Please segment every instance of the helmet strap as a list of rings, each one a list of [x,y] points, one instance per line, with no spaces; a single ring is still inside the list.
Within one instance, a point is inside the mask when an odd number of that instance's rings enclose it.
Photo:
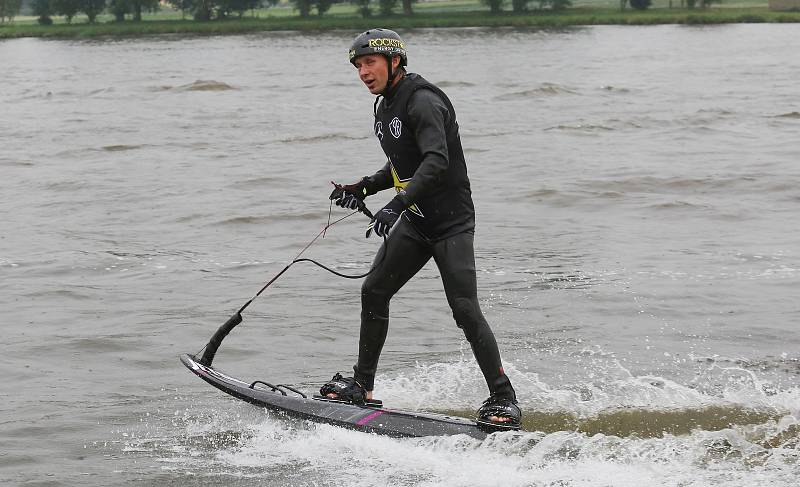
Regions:
[[[395,80],[394,80],[403,68],[400,64],[398,70],[393,70],[393,57],[387,56],[388,64],[388,76],[386,86],[381,94],[385,99],[389,98]]]
[[[386,87],[382,93],[385,99],[388,99],[393,83],[393,58],[392,56],[387,56],[388,64],[388,75]]]

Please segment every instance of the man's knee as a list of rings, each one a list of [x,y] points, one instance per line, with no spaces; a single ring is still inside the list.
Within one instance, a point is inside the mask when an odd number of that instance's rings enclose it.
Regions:
[[[391,295],[387,293],[378,286],[371,283],[370,280],[366,280],[362,286],[361,292],[362,308],[362,313],[368,318],[385,318],[388,314],[388,308]]]
[[[468,340],[471,341],[481,327],[485,325],[485,321],[478,305],[476,299],[468,298],[453,298],[450,303],[454,319],[458,327],[463,329]]]

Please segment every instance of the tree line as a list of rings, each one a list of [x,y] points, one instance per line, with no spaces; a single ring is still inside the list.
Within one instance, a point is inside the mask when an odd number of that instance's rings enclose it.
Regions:
[[[85,14],[91,24],[96,22],[98,15],[106,11],[114,16],[115,20],[120,22],[129,19],[133,21],[141,21],[143,12],[156,12],[160,6],[160,0],[33,0],[33,12],[40,24],[49,25],[53,23],[53,16],[63,16],[67,23],[71,23],[74,17],[80,13]],[[182,18],[190,16],[196,20],[205,21],[228,18],[234,16],[243,17],[246,12],[277,5],[280,0],[164,0],[182,14]],[[571,0],[480,0],[494,14],[500,14],[509,3],[514,13],[525,13],[533,9],[561,11],[573,5]],[[396,14],[401,7],[403,15],[413,15],[413,5],[418,0],[350,0],[356,7],[358,13],[365,18],[377,13],[384,16]],[[324,15],[333,5],[346,0],[289,0],[301,18],[313,15]],[[0,22],[13,19],[19,12],[23,0],[0,0]],[[620,0],[620,9],[624,10],[627,5],[638,10],[649,9],[653,0]],[[698,5],[704,8],[722,0],[675,0],[691,9]]]
[[[141,21],[143,12],[154,12],[160,9],[160,0],[33,0],[33,12],[40,24],[49,25],[53,23],[52,16],[63,16],[66,22],[70,23],[77,14],[82,13],[86,15],[89,23],[95,23],[98,15],[104,12],[112,14],[117,22],[121,22],[127,19],[134,21]],[[233,16],[243,17],[246,12],[260,8],[277,5],[278,0],[166,0],[174,9],[181,12],[184,19],[187,15],[191,15],[197,20],[223,19]]]
[[[74,17],[81,13],[87,16],[89,23],[94,23],[100,13],[107,12],[113,14],[116,21],[141,21],[143,12],[156,12],[160,6],[160,0],[33,0],[33,12],[40,24],[47,25],[53,24],[53,16],[63,16],[67,23],[71,23]],[[165,0],[169,5],[182,13],[182,18],[190,16],[196,20],[206,21],[234,16],[243,17],[246,12],[277,5],[280,0]],[[413,15],[413,5],[418,0],[350,0],[356,7],[357,12],[364,18],[377,14],[384,16],[397,14],[400,9],[404,15]],[[301,17],[308,17],[312,15],[324,15],[336,3],[340,3],[346,0],[288,0]],[[536,2],[539,9],[550,8],[554,10],[561,10],[571,5],[571,0],[510,0],[513,12],[520,13],[528,11],[529,4]],[[11,18],[18,14],[22,0],[0,0],[0,19]],[[479,0],[489,7],[491,13],[501,13],[507,0]]]

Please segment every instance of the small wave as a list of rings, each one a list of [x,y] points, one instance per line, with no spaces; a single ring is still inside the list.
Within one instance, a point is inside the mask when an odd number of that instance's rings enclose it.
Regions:
[[[106,336],[99,336],[72,338],[65,338],[60,341],[58,347],[62,351],[93,353],[110,353],[131,352],[129,351],[140,349],[141,344],[132,337],[121,335],[108,335]],[[30,353],[47,355],[52,353],[52,345],[48,344],[32,346],[28,349]]]
[[[613,131],[616,129],[609,126],[598,124],[560,124],[560,125],[549,127],[544,129],[545,131],[558,130],[562,131],[581,132],[591,133],[594,132],[602,132]]]
[[[480,132],[473,132],[469,134],[469,139],[484,137],[499,137],[514,134],[514,131],[504,131],[493,129],[495,130],[488,130]]]
[[[283,183],[287,181],[287,178],[270,176],[263,176],[265,177],[260,177],[248,179],[243,181],[239,181],[232,184],[232,186],[239,187],[239,188],[246,187],[256,187],[258,188],[270,186]]]
[[[709,133],[713,133],[715,130],[712,125],[719,122],[724,121],[736,116],[736,113],[728,110],[710,108],[712,109],[702,109],[698,110],[693,114],[671,121],[678,126],[693,126],[694,130]]]
[[[35,165],[34,163],[29,161],[11,160],[2,160],[1,162],[0,160],[0,165],[4,166],[25,167],[30,167]]]
[[[72,290],[66,289],[55,289],[57,290],[41,291],[37,291],[34,293],[24,294],[24,296],[36,299],[48,298],[52,298],[74,300],[88,300],[92,298],[90,295]]]
[[[522,98],[526,98],[546,96],[553,96],[569,94],[577,94],[577,91],[557,84],[549,83],[542,83],[539,87],[531,89],[508,93],[496,96],[494,100],[516,100]]]
[[[621,93],[626,93],[630,92],[630,90],[626,88],[622,88],[609,85],[605,85],[601,87],[601,89],[608,92]]]
[[[794,111],[795,112],[791,112],[773,116],[773,118],[783,118],[796,119],[800,119],[800,112]]]
[[[477,86],[473,83],[462,81],[448,81],[447,80],[436,83],[437,86],[441,88],[467,87]]]
[[[116,91],[115,88],[111,87],[106,87],[108,88],[102,88],[94,90],[91,91],[86,94],[89,96],[94,96],[106,93],[112,93]]]
[[[301,136],[285,138],[280,140],[281,143],[313,143],[340,140],[361,140],[367,138],[363,136],[355,136],[339,133],[332,133],[330,134],[326,134],[314,136]]]
[[[623,179],[609,180],[597,180],[582,182],[582,186],[595,190],[600,189],[608,191],[620,192],[624,194],[635,192],[656,193],[671,192],[680,192],[694,193],[701,190],[718,189],[726,190],[744,184],[750,184],[757,179],[749,176],[727,177],[687,178],[675,177],[637,176]]]
[[[160,86],[153,89],[157,91],[224,91],[235,90],[238,89],[226,83],[212,80],[197,80],[192,83],[175,87],[171,86]]]
[[[535,199],[547,199],[563,195],[561,191],[555,189],[549,188],[543,188],[529,192],[525,196],[526,198]]]
[[[247,216],[245,217],[235,217],[223,220],[216,223],[218,225],[249,225],[258,224],[256,225],[264,224],[270,221],[272,221],[272,217],[264,216],[259,217],[251,216]]]
[[[103,146],[101,149],[105,151],[114,152],[126,151],[131,150],[135,150],[144,147],[143,145],[128,145],[121,144],[117,145],[113,145]]]
[[[324,214],[319,212],[310,212],[308,213],[277,214],[262,216],[247,216],[235,217],[216,222],[215,225],[221,225],[225,226],[230,225],[262,225],[274,222],[286,221],[305,220],[313,220],[323,218],[327,213]]]
[[[580,194],[558,190],[553,188],[542,188],[522,193],[517,196],[513,196],[511,200],[520,201],[532,201],[547,204],[551,206],[560,208],[571,207],[580,204],[587,197],[586,193]],[[594,200],[590,204],[595,205],[598,203]],[[590,199],[593,196],[589,195]]]
[[[60,181],[46,184],[45,187],[46,190],[57,191],[73,191],[81,189],[87,186],[85,181]]]
[[[652,125],[652,122],[647,121],[643,123],[631,120],[610,119],[606,121],[607,126],[612,126],[616,129],[640,129],[648,125]]]
[[[594,277],[586,275],[575,273],[559,271],[543,272],[536,272],[528,270],[524,270],[520,273],[527,274],[532,274],[536,276],[536,281],[529,283],[530,288],[545,289],[545,290],[556,289],[566,290],[583,289],[589,288],[599,283]]]
[[[183,215],[176,217],[173,221],[177,223],[185,223],[208,217],[213,216],[212,214],[194,213],[187,215]]]
[[[735,115],[736,113],[732,111],[724,109],[715,109],[700,109],[695,113],[700,114],[709,114],[718,116],[722,117],[726,117]]]
[[[53,97],[53,91],[41,92],[34,92],[31,90],[26,90],[26,94],[19,98],[24,99],[48,99]]]
[[[699,205],[684,201],[672,201],[668,202],[654,204],[649,206],[649,208],[659,210],[691,209],[708,209],[709,207],[705,205]]]
[[[729,365],[734,365],[746,370],[752,370],[762,372],[775,370],[796,375],[800,375],[800,358],[755,359],[731,358],[715,356],[716,357],[694,357],[695,361],[702,363]]]
[[[104,251],[104,252],[118,258],[123,259],[131,258],[142,259],[157,256],[160,254],[156,253],[143,253],[125,252],[110,250]]]

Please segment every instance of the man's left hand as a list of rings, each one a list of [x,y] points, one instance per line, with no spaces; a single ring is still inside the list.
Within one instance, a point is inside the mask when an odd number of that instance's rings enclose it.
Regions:
[[[377,236],[382,237],[388,236],[390,230],[400,216],[402,212],[406,209],[406,205],[402,202],[399,196],[395,196],[389,203],[376,213],[374,218],[369,225],[367,229],[366,236],[368,238],[373,230]]]

